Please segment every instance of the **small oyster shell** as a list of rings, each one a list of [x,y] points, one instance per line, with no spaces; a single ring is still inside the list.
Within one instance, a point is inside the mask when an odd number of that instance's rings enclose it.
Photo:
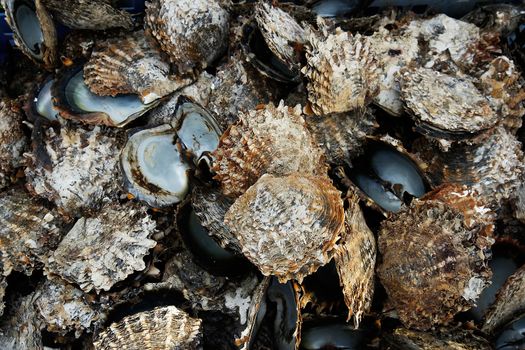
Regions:
[[[92,0],[88,1],[80,0],[41,0],[44,5],[52,12],[55,19],[67,26],[74,29],[105,30],[113,28],[118,28],[131,29],[134,25],[130,14],[125,11],[115,8],[108,0]]]
[[[42,81],[36,84],[32,90],[28,95],[25,103],[23,107],[27,117],[31,121],[35,123],[40,119],[45,123],[53,123],[58,121],[59,114],[57,110],[54,109],[51,92],[51,88],[54,83],[54,79],[52,75],[49,75]],[[37,125],[36,129],[38,129]]]
[[[84,80],[92,92],[105,96],[114,96],[118,94],[138,94],[144,104],[148,104],[157,99],[165,96],[191,83],[191,79],[179,79],[169,76],[170,69],[169,64],[162,61],[160,52],[145,36],[144,31],[137,31],[128,36],[114,37],[96,44],[90,59],[84,66]]]
[[[216,0],[152,0],[146,4],[146,12],[145,19],[146,27],[157,40],[163,51],[167,53],[175,67],[178,75],[192,74],[205,68],[219,57],[226,49],[228,45],[229,21],[229,13],[221,7],[220,2]]]
[[[401,90],[401,97],[415,120],[419,131],[432,136],[436,135],[444,139],[468,137],[494,126],[499,120],[498,114],[494,112],[487,98],[481,94],[472,82],[467,79],[453,77],[427,68],[418,68],[414,69],[404,69],[400,72],[399,79]]]
[[[382,260],[377,269],[379,277],[398,313],[402,322],[408,327],[425,330],[437,324],[447,324],[459,311],[464,311],[473,305],[490,278],[491,272],[487,265],[487,253],[492,243],[490,236],[493,227],[482,221],[471,222],[472,217],[464,214],[473,212],[463,206],[477,202],[474,192],[453,186],[440,188],[420,199],[414,200],[409,208],[393,216],[382,223],[378,242]],[[485,213],[486,208],[476,204],[479,217]],[[451,199],[459,192],[460,204],[454,203]],[[472,197],[468,201],[462,197]],[[448,198],[444,203],[442,198]]]
[[[0,103],[0,190],[11,183],[11,178],[14,174],[17,168],[23,165],[23,152],[25,152],[28,146],[28,140],[23,129],[23,115],[16,105],[12,101],[6,100],[1,100]]]
[[[264,275],[276,275],[282,283],[292,279],[302,281],[303,277],[315,271],[330,260],[334,253],[335,244],[343,228],[344,220],[344,212],[339,193],[327,178],[294,174],[282,177],[265,174],[232,205],[226,214],[224,220],[239,241],[244,255],[261,270]]]
[[[174,306],[157,307],[150,311],[146,311],[125,317],[120,321],[112,324],[102,332],[98,334],[94,342],[95,350],[116,349],[142,350],[147,349],[169,350],[174,349],[187,350],[202,349],[201,345],[202,332],[200,319],[190,317],[188,314]]]
[[[58,247],[46,263],[46,273],[59,275],[65,280],[78,284],[83,291],[88,292],[94,289],[98,292],[102,290],[108,290],[116,283],[123,280],[133,272],[142,270],[146,267],[143,259],[156,244],[156,242],[148,238],[156,232],[156,224],[148,215],[143,208],[129,203],[125,205],[105,205],[96,217],[89,218],[81,217],[60,243]]]
[[[354,36],[337,28],[335,32],[323,38],[311,33],[309,38],[310,46],[307,50],[307,65],[301,70],[308,80],[308,99],[314,112],[318,115],[346,112],[359,107],[364,107],[374,95],[377,90],[378,73],[376,61],[371,51],[371,42],[369,38],[358,34]]]
[[[235,197],[241,195],[249,187],[255,183],[260,176],[266,173],[281,176],[297,172],[308,174],[325,174],[322,151],[317,147],[301,115],[301,109],[299,105],[294,108],[285,106],[283,101],[276,107],[271,103],[257,110],[246,113],[241,112],[239,122],[231,126],[222,136],[217,150],[213,155],[216,160],[213,165],[213,170],[216,174],[214,178],[220,182],[224,195]]]
[[[488,350],[492,349],[491,344],[486,340],[467,331],[457,330],[448,331],[444,330],[436,334],[426,333],[400,328],[398,328],[391,334],[384,336],[382,341],[385,345],[385,349],[400,350]]]

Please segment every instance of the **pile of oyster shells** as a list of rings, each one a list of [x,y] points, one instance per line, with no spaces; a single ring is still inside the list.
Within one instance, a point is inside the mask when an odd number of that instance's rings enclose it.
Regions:
[[[525,7],[513,4],[490,4],[456,18],[430,10],[416,14],[408,8],[370,8],[357,2],[327,0],[306,1],[146,0],[145,12],[133,15],[118,8],[114,0],[1,0],[16,46],[2,67],[0,86],[0,293],[1,298],[0,349],[525,349],[525,172],[522,121],[525,110],[524,50],[525,36]]]

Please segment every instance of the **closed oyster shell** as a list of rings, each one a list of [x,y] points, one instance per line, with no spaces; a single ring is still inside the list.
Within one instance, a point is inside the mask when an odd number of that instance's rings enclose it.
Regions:
[[[334,253],[335,243],[343,229],[344,213],[340,194],[327,178],[296,174],[281,177],[265,174],[232,205],[226,214],[224,220],[239,241],[244,255],[261,270],[264,275],[276,275],[282,284],[292,278],[302,282],[303,277],[315,271],[330,260]]]
[[[297,172],[305,174],[321,174],[325,173],[322,151],[318,148],[301,115],[301,109],[299,105],[294,108],[285,106],[283,101],[276,107],[271,103],[256,110],[240,114],[240,120],[229,128],[221,137],[218,149],[213,155],[216,160],[213,165],[213,170],[216,174],[214,178],[220,182],[222,190],[225,195],[235,197],[241,195],[249,187],[255,183],[260,176],[266,173],[281,176]]]
[[[187,350],[202,349],[200,345],[202,336],[201,321],[200,319],[190,317],[187,313],[174,306],[157,307],[150,311],[141,312],[124,318],[120,321],[112,324],[107,328],[96,336],[94,344],[96,350],[115,349],[122,349],[137,350],[152,349],[165,350],[174,349]]]
[[[337,28],[334,34],[323,37],[310,33],[309,40],[310,45],[307,49],[307,64],[302,70],[308,81],[308,99],[314,112],[318,115],[345,112],[365,106],[375,94],[377,90],[378,73],[376,60],[371,51],[371,40],[367,37],[358,34],[352,35]]]
[[[11,178],[14,174],[17,168],[23,165],[23,154],[28,147],[28,139],[25,134],[23,128],[23,115],[19,109],[12,101],[6,100],[0,101],[0,190],[12,183]]]
[[[176,73],[180,75],[191,74],[205,68],[219,57],[228,46],[229,21],[229,13],[222,8],[219,1],[215,0],[152,0],[146,4],[146,12],[145,19],[146,27],[157,40],[164,52],[168,54],[172,63],[176,68]]]
[[[392,216],[382,223],[378,241],[382,261],[376,269],[379,277],[402,322],[408,327],[424,331],[435,325],[448,323],[456,313],[466,310],[475,303],[479,295],[490,279],[491,272],[487,264],[487,253],[492,243],[492,226],[483,221],[469,222],[467,218],[474,219],[463,213],[472,213],[463,206],[474,202],[481,217],[486,210],[476,201],[474,192],[454,186],[445,186],[413,201],[408,209]],[[459,193],[460,204],[449,204],[455,193]],[[463,197],[472,197],[472,201],[463,199]]]
[[[457,330],[448,331],[444,330],[436,334],[421,332],[400,328],[390,334],[385,336],[382,341],[385,345],[384,349],[399,350],[488,350],[492,349],[491,344],[486,340],[467,331]]]
[[[47,261],[45,269],[48,274],[55,274],[72,283],[77,283],[84,292],[94,291],[108,290],[116,283],[123,280],[135,271],[144,270],[146,266],[143,259],[157,243],[148,237],[156,233],[156,224],[148,215],[145,208],[128,203],[124,205],[105,205],[95,217],[84,217],[80,218],[62,240],[57,248]]]

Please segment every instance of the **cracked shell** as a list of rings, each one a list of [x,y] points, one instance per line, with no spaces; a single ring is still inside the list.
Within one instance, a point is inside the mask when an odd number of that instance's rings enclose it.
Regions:
[[[125,317],[121,321],[114,323],[97,335],[94,342],[94,346],[96,350],[122,349],[137,350],[151,349],[166,350],[176,349],[185,350],[190,350],[201,349],[202,328],[200,319],[191,317],[185,312],[174,306],[157,307],[150,311],[146,311]]]
[[[279,176],[283,176],[296,172],[319,175],[324,174],[326,168],[323,157],[322,150],[318,148],[303,119],[300,106],[286,107],[282,101],[276,108],[272,103],[246,113],[241,112],[239,121],[231,126],[221,137],[218,149],[213,154],[216,160],[213,165],[213,170],[216,174],[214,178],[220,182],[223,193],[228,196],[236,197],[240,195],[256,182],[259,177],[266,173]]]
[[[409,208],[391,217],[382,223],[378,241],[379,250],[382,256],[382,261],[376,269],[382,283],[402,322],[408,327],[420,330],[427,330],[433,326],[450,322],[456,313],[469,309],[476,301],[479,295],[490,280],[491,272],[487,263],[493,241],[491,237],[493,226],[480,219],[489,211],[479,203],[471,190],[455,186],[447,186],[437,189],[424,197],[413,201]]]
[[[224,221],[239,240],[243,254],[266,275],[276,275],[282,283],[292,279],[302,281],[303,277],[312,273],[330,260],[335,252],[334,248],[344,225],[344,211],[339,193],[328,178],[296,174],[281,177],[265,174],[239,198],[235,201],[226,214]]]
[[[146,12],[145,19],[146,27],[161,46],[162,50],[169,56],[172,63],[175,67],[177,75],[191,75],[205,68],[218,58],[226,49],[228,45],[229,25],[229,13],[221,7],[220,1],[215,0],[152,0],[146,4]]]

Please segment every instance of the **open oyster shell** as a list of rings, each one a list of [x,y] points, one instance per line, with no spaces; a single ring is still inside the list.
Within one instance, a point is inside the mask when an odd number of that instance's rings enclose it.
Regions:
[[[475,303],[479,295],[490,279],[491,272],[487,264],[488,252],[492,243],[491,235],[493,226],[485,221],[484,216],[488,211],[475,197],[476,193],[464,188],[453,186],[446,186],[437,189],[424,197],[413,201],[408,209],[396,214],[382,223],[378,243],[382,261],[376,269],[379,277],[402,322],[408,327],[425,330],[435,325],[448,323],[456,313],[466,310]]]
[[[308,130],[302,117],[301,106],[287,107],[282,100],[276,108],[272,103],[246,113],[241,112],[239,121],[231,126],[221,137],[218,149],[213,155],[216,160],[213,165],[213,170],[216,174],[214,178],[220,182],[222,191],[226,195],[234,197],[241,195],[249,187],[255,183],[260,176],[266,173],[281,176],[297,172],[305,174],[325,174],[325,167],[321,149],[317,147],[312,136]]]
[[[55,274],[72,283],[77,283],[84,292],[94,291],[108,290],[116,283],[123,280],[133,272],[142,270],[146,267],[143,259],[156,244],[150,237],[156,233],[156,224],[147,214],[145,208],[130,203],[123,205],[106,204],[95,217],[81,217],[62,240],[47,262],[45,269],[48,274]]]
[[[308,175],[293,174],[282,177],[265,174],[239,198],[235,201],[226,214],[224,220],[239,241],[244,255],[261,270],[264,275],[276,275],[282,283],[292,279],[302,281],[303,277],[315,271],[330,260],[334,253],[335,243],[343,229],[344,221],[344,212],[340,194],[327,178]]]
[[[467,331],[457,330],[443,330],[436,334],[421,332],[400,328],[390,334],[385,336],[382,341],[383,346],[382,349],[401,350],[488,350],[492,349],[491,344],[486,340]]]
[[[148,349],[168,350],[173,349],[188,350],[201,349],[201,341],[202,335],[201,324],[201,320],[190,316],[185,312],[174,306],[157,307],[150,311],[141,312],[124,318],[120,321],[112,324],[102,332],[98,334],[95,340],[94,345],[96,350],[115,349],[141,350]]]

